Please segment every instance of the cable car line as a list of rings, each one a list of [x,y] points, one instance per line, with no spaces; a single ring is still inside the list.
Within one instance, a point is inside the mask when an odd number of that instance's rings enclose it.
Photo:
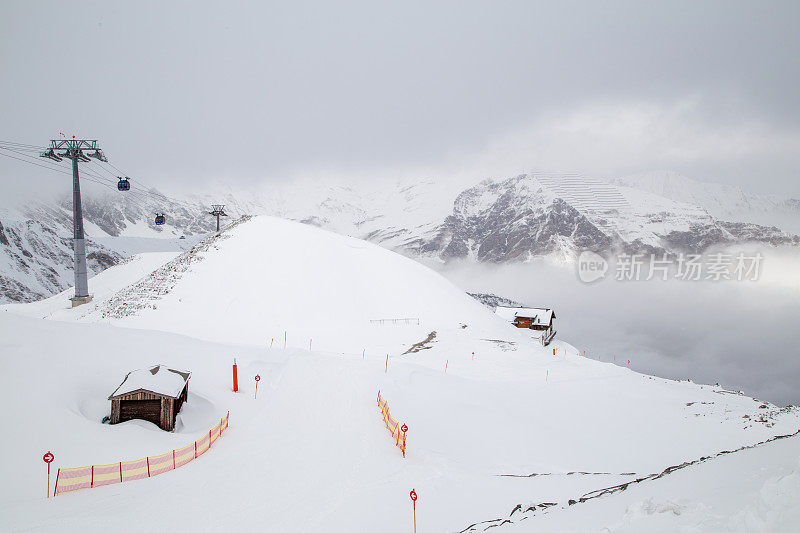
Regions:
[[[46,161],[41,161],[38,155],[34,156],[14,149],[0,146],[0,149],[12,152],[27,159],[2,154],[13,159],[58,172],[62,173],[66,175],[71,175],[71,173],[65,169],[56,167],[55,163],[48,165]],[[87,181],[101,185],[111,190],[119,191],[118,186],[118,181],[112,181],[108,178],[99,174],[88,168],[84,168],[81,173]],[[150,191],[146,190],[129,190],[128,192],[135,198],[142,202],[149,200],[154,201],[162,201],[168,198],[160,194],[154,194]],[[118,180],[118,176],[114,176],[113,180]]]
[[[84,180],[107,188],[112,191],[123,192],[132,199],[140,203],[169,201],[168,197],[152,188],[146,189],[134,189],[131,184],[131,179],[117,166],[98,158],[96,168],[109,176],[105,176],[85,167],[81,173]],[[9,141],[0,141],[0,155],[18,161],[67,175],[73,175],[70,171],[59,167],[54,163],[42,161],[40,157],[42,153],[47,151],[49,147],[26,144]],[[162,212],[157,212],[155,218],[154,223],[159,226],[166,224],[166,215]],[[100,164],[104,162],[124,176],[120,176]],[[135,182],[147,186],[137,179]]]

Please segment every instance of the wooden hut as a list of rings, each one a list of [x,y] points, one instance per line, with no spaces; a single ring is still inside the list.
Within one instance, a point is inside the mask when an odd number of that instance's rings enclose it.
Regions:
[[[537,308],[507,307],[499,306],[494,310],[497,315],[509,321],[515,326],[519,328],[524,328],[539,332],[536,337],[541,339],[543,345],[547,345],[555,335],[554,323],[555,315],[554,310],[547,308]]]
[[[114,424],[134,419],[142,419],[152,422],[165,431],[173,431],[177,415],[188,396],[188,381],[191,373],[168,368],[162,365],[156,365],[151,368],[135,370],[129,373],[108,399],[112,401],[110,423]]]

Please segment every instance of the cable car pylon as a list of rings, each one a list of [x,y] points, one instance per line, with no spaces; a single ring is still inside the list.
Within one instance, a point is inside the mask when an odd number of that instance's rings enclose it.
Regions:
[[[71,300],[73,307],[90,302],[92,298],[89,294],[88,289],[87,262],[86,257],[84,227],[83,223],[79,176],[78,162],[90,162],[92,158],[104,162],[108,161],[95,140],[75,139],[74,135],[72,139],[62,139],[50,140],[50,147],[39,156],[59,162],[66,158],[72,160],[73,180],[73,238],[74,260],[75,295]],[[88,154],[84,154],[84,151],[92,151]],[[64,150],[61,154],[55,152]]]
[[[212,211],[207,214],[214,216],[216,216],[216,220],[217,226],[216,231],[219,232],[220,230],[220,217],[223,216],[227,217],[228,216],[224,211],[225,205],[212,205]]]

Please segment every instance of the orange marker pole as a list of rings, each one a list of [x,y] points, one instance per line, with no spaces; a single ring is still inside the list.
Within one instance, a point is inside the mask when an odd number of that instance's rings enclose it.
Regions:
[[[449,361],[450,360],[446,360],[445,373],[447,372],[447,368]]]
[[[274,342],[274,338],[271,338],[270,349],[272,348]]]
[[[385,371],[385,373],[388,373],[388,353],[386,356]]]
[[[232,370],[233,386],[233,390],[234,392],[238,392],[238,375],[236,359],[234,359]]]
[[[556,356],[556,350],[557,349],[553,348],[553,355]]]

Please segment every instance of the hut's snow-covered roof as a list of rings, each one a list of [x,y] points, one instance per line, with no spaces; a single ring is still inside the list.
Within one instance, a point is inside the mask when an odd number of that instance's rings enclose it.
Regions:
[[[516,317],[533,319],[533,324],[549,325],[554,315],[553,309],[543,308],[509,307],[498,306],[495,310],[495,313],[502,318],[509,321],[513,321]]]
[[[145,391],[173,398],[177,398],[183,390],[189,378],[190,373],[167,368],[162,365],[157,365],[153,367],[131,371],[116,390],[112,394],[109,399],[137,391]]]

